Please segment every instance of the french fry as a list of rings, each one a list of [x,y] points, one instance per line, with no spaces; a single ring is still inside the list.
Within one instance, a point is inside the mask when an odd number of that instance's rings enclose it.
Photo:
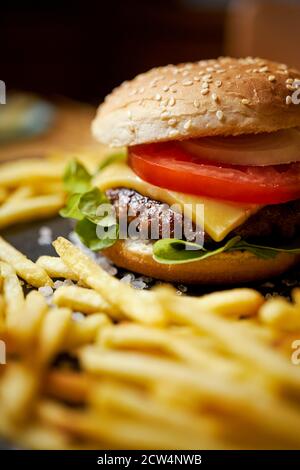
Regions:
[[[43,320],[48,308],[47,304],[43,296],[37,291],[31,291],[27,296],[25,300],[25,306],[18,322],[15,326],[12,333],[16,341],[22,348],[32,346],[34,340],[38,334]]]
[[[10,204],[6,207],[5,205],[0,207],[0,228],[4,228],[12,224],[46,218],[57,214],[59,210],[63,207],[65,198],[64,194],[50,194],[52,195],[37,196],[15,202],[15,204]]]
[[[296,288],[292,290],[292,298],[294,302],[297,306],[300,306],[300,288]]]
[[[24,431],[18,432],[17,436],[17,440],[23,448],[35,450],[63,450],[71,446],[70,439],[67,435],[56,428],[43,425],[40,423],[34,423],[29,424]]]
[[[0,236],[0,259],[11,265],[19,276],[23,279],[27,281],[31,285],[37,287],[48,285],[52,285],[52,281],[47,274],[45,270],[38,266],[30,260],[24,255],[7,242]]]
[[[274,328],[289,332],[298,331],[300,332],[300,305],[296,305],[291,303],[284,299],[279,297],[277,298],[270,299],[262,305],[259,311],[259,319],[264,323]]]
[[[3,210],[4,206],[7,210],[7,208],[12,206],[13,207],[19,202],[32,196],[34,191],[32,187],[28,186],[21,186],[16,189],[7,197],[5,202],[2,207]]]
[[[187,339],[177,337],[167,330],[160,329],[137,324],[122,323],[99,331],[99,337],[98,342],[105,347],[112,348],[129,348],[138,349],[142,351],[149,350],[157,350],[161,353],[170,354],[175,357],[202,369],[208,369],[232,377],[240,375],[242,371],[240,364],[231,360],[229,360],[209,348],[199,348],[194,345]]]
[[[30,411],[33,399],[37,391],[38,381],[38,377],[35,370],[23,364],[14,363],[10,363],[7,367],[0,386],[0,393],[1,405],[5,411],[5,414],[10,417],[14,421],[23,421]]]
[[[78,281],[79,279],[77,275],[71,271],[59,257],[41,256],[36,262],[36,264],[45,270],[51,278],[60,278],[69,279],[74,281]]]
[[[109,381],[99,384],[95,383],[93,388],[91,388],[88,401],[91,405],[100,410],[111,410],[117,413],[124,413],[138,419],[148,421],[150,426],[152,422],[180,429],[182,432],[190,434],[191,439],[196,435],[205,434],[206,436],[215,434],[219,431],[219,427],[214,419],[197,416],[193,413],[187,410],[175,409],[167,404],[163,404],[156,400],[154,394],[146,392],[134,387],[120,383]]]
[[[93,290],[80,287],[76,286],[60,286],[55,292],[53,298],[53,302],[58,306],[67,307],[73,310],[82,312],[88,314],[98,312],[111,313],[113,316],[113,310],[109,304],[103,298],[99,293]]]
[[[62,180],[57,180],[59,181],[43,181],[42,183],[38,182],[34,182],[34,189],[36,194],[45,195],[56,194],[60,194],[64,193],[64,189]]]
[[[172,319],[195,327],[204,333],[213,337],[218,340],[220,345],[224,347],[226,351],[243,359],[254,367],[261,370],[266,376],[270,376],[279,381],[299,390],[300,384],[300,375],[295,374],[295,370],[292,364],[284,358],[276,351],[266,347],[263,343],[256,338],[241,325],[236,322],[229,322],[225,319],[215,315],[207,311],[200,312],[197,314],[193,311],[194,299],[186,297],[175,297],[172,289],[165,287],[161,287],[156,290],[169,314]]]
[[[0,294],[0,336],[3,331],[4,331],[5,317],[5,303],[4,298],[2,294]],[[1,277],[1,271],[0,274],[0,280],[2,280]]]
[[[90,378],[86,373],[80,373],[69,370],[50,370],[46,376],[44,384],[44,390],[46,391],[47,395],[73,403],[81,403],[86,401],[92,382]]]
[[[104,328],[111,323],[109,319],[105,314],[101,313],[97,314],[96,313],[79,321],[73,320],[70,325],[69,330],[64,341],[64,347],[67,349],[73,349],[77,347],[95,342],[100,329]]]
[[[166,359],[151,357],[140,353],[107,351],[95,346],[86,346],[80,350],[79,356],[83,368],[93,374],[99,374],[150,386],[156,383],[166,382],[171,386],[179,387],[187,396],[198,397],[202,404],[206,402],[215,409],[224,412],[231,410],[232,416],[242,418],[262,428],[275,435],[299,444],[296,429],[300,430],[300,412],[294,407],[281,402],[273,398],[266,390],[262,393],[261,382],[235,381],[228,382],[227,380],[208,371],[204,374],[197,373],[193,367],[189,368]]]
[[[115,308],[116,313],[121,312],[128,318],[147,324],[157,324],[162,325],[165,320],[164,312],[153,293],[142,291],[135,292],[131,287],[121,283],[115,278],[111,276],[67,240],[61,237],[52,243],[57,252],[68,267],[77,274],[84,283],[101,294],[105,300]]]
[[[43,422],[68,432],[72,435],[81,439],[86,438],[95,442],[100,442],[116,446],[125,446],[126,448],[133,449],[139,448],[143,449],[164,448],[182,448],[186,449],[195,448],[199,443],[199,436],[195,437],[191,440],[190,436],[184,438],[182,432],[177,432],[167,429],[162,426],[155,426],[149,427],[148,423],[137,420],[136,421],[112,415],[98,414],[93,411],[84,411],[68,409],[53,402],[45,401],[38,406],[38,415]],[[216,442],[211,442],[203,436],[203,440],[201,440],[201,448],[213,448]]]
[[[23,184],[40,184],[40,180],[47,181],[52,181],[59,180],[64,170],[65,163],[62,161],[51,162],[45,159],[28,159],[5,163],[1,165],[0,180],[0,187],[16,187]]]
[[[261,294],[253,289],[243,288],[233,289],[225,291],[211,293],[194,299],[195,304],[194,308],[199,311],[204,310],[215,313],[219,315],[231,318],[248,317],[256,315],[260,306],[264,303],[264,299]]]
[[[38,364],[45,365],[50,362],[55,355],[63,349],[64,343],[64,339],[70,327],[71,321],[71,313],[70,309],[56,308],[48,311],[45,317],[40,330],[38,347],[38,351],[36,359]]]
[[[6,188],[0,187],[0,204],[2,204],[7,198],[9,194]]]
[[[24,296],[22,287],[16,274],[12,267],[8,264],[0,261],[0,274],[3,279],[3,291],[4,299],[6,310],[5,314],[6,320],[6,325],[8,330],[12,330],[18,322],[21,315],[24,310]]]

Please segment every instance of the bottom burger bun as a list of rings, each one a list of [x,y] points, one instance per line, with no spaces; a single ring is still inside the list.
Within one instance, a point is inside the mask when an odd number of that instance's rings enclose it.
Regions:
[[[300,261],[300,255],[292,255],[284,253],[279,253],[275,258],[269,259],[262,259],[248,252],[236,251],[213,256],[208,259],[180,264],[162,264],[155,261],[152,256],[149,250],[134,250],[123,241],[117,241],[114,245],[102,251],[109,259],[119,267],[153,278],[170,282],[178,282],[194,284],[223,284],[242,283],[267,279],[279,275],[287,270]]]

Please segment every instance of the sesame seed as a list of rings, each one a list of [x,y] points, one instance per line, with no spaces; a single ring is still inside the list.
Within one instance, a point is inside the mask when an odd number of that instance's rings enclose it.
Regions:
[[[276,80],[276,77],[273,75],[269,75],[268,78],[269,81],[272,82]]]
[[[292,97],[291,96],[287,96],[286,99],[286,104],[288,105],[292,103]]]
[[[183,81],[182,84],[184,86],[189,86],[193,85],[193,81],[189,80],[185,80],[187,81]]]
[[[189,118],[189,120],[185,122],[183,126],[185,130],[188,130],[191,126],[191,121]]]
[[[241,100],[241,103],[245,105],[249,105],[250,104],[250,100],[245,98]]]
[[[237,76],[236,74],[236,79],[240,79],[241,77],[241,75],[239,73]]]
[[[220,110],[219,109],[216,113],[216,116],[219,121],[223,120],[224,116],[223,112]]]
[[[202,76],[206,73],[203,71],[199,71],[198,74],[200,76]]]
[[[172,126],[176,125],[176,121],[177,123],[176,119],[172,118],[168,120],[168,124],[171,126]]]
[[[193,107],[199,108],[200,104],[198,100],[194,100],[193,105],[195,106]]]
[[[214,68],[212,67],[207,67],[206,70],[208,72],[213,72],[214,70]]]
[[[266,66],[262,66],[264,67],[260,67],[259,70],[260,73],[268,72],[268,67]]]
[[[138,92],[136,91],[138,90],[134,89],[130,91],[129,96],[132,96],[136,94]]]
[[[287,78],[285,82],[287,84],[293,84],[293,81],[295,81],[291,78]]]
[[[287,70],[287,68],[288,68],[286,64],[281,64],[277,67],[281,70]]]
[[[164,118],[168,118],[169,116],[169,112],[167,111],[163,111],[160,116],[164,119]]]
[[[221,80],[217,80],[215,83],[215,84],[217,87],[221,87],[222,85],[222,81]]]
[[[128,109],[127,114],[130,119],[132,118],[132,114],[130,110],[129,111]]]
[[[203,87],[201,88],[209,88],[209,84],[206,80],[205,82],[203,82],[201,86]]]
[[[219,100],[219,99],[216,93],[212,93],[211,97],[214,102],[218,102]]]
[[[163,89],[163,91],[167,92],[169,89],[169,87],[168,86],[164,86]]]
[[[171,86],[177,83],[177,81],[178,80],[174,79],[170,81],[169,86]]]
[[[203,76],[203,79],[206,80],[211,80],[212,79],[212,75],[211,74],[207,74]]]
[[[209,89],[208,88],[204,88],[201,90],[201,94],[204,95],[208,94],[209,93]]]
[[[168,102],[169,106],[174,106],[176,102],[176,101],[174,97],[171,97]]]
[[[161,95],[160,94],[156,94],[155,97],[156,100],[159,101],[162,99]]]
[[[183,77],[184,75],[184,77],[188,75],[189,73],[189,71],[188,70],[184,70],[182,74]]]
[[[172,137],[176,136],[176,134],[177,136],[179,132],[177,130],[173,129],[172,128],[169,132],[169,136]]]
[[[200,77],[199,76],[195,76],[194,75],[193,80],[197,82],[200,81]]]

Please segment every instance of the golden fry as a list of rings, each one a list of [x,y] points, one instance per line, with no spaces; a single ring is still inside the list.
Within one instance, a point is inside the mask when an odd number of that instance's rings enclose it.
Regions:
[[[6,207],[5,205],[0,208],[0,228],[4,228],[12,224],[46,218],[57,214],[64,204],[65,198],[64,194],[54,194],[52,195],[38,196],[18,201],[14,205],[10,204]]]
[[[36,264],[45,270],[51,278],[62,278],[77,281],[79,280],[78,276],[70,270],[62,260],[58,257],[44,256],[40,256],[36,262]]]
[[[40,330],[37,357],[36,359],[39,364],[44,364],[49,363],[54,356],[63,348],[65,335],[66,336],[71,323],[71,313],[70,309],[56,308],[48,311],[45,317]]]
[[[259,311],[259,317],[262,322],[268,325],[277,329],[289,332],[300,331],[300,305],[296,305],[292,304],[285,299],[281,298],[274,298],[269,300],[263,305],[261,307]]]
[[[24,160],[5,163],[1,165],[0,180],[0,187],[15,187],[19,185],[40,183],[41,180],[46,181],[51,181],[60,180],[61,176],[63,173],[65,164],[63,161],[51,162],[45,159],[28,159]]]
[[[128,318],[147,324],[163,324],[165,320],[163,309],[153,293],[144,291],[135,292],[133,288],[120,282],[115,278],[111,276],[67,240],[60,236],[53,244],[57,252],[69,268],[76,273],[85,284],[100,293],[106,301],[115,308],[117,313],[120,312]]]
[[[31,291],[27,296],[25,300],[25,306],[24,311],[20,317],[18,322],[15,327],[13,333],[15,339],[21,347],[27,347],[33,344],[34,340],[38,334],[43,320],[48,308],[47,304],[43,296],[37,291]]]
[[[6,325],[8,330],[13,330],[24,310],[24,296],[22,287],[18,278],[15,272],[12,267],[8,264],[0,261],[0,274],[3,280],[3,291],[4,299],[6,310],[5,315],[6,321]]]
[[[37,287],[48,285],[52,285],[52,281],[45,271],[45,270],[38,266],[24,255],[7,242],[0,236],[0,259],[11,265],[19,276],[25,280],[31,285]]]
[[[53,298],[53,302],[58,306],[67,307],[73,310],[78,311],[88,314],[97,312],[112,313],[113,316],[113,310],[109,304],[103,298],[99,293],[92,290],[76,286],[60,286],[55,292]]]
[[[7,367],[0,385],[0,396],[1,406],[4,410],[6,415],[10,417],[14,421],[23,421],[29,412],[37,391],[38,381],[38,376],[34,369],[19,363],[10,363]]]
[[[296,389],[300,389],[300,375],[295,373],[294,366],[278,352],[267,347],[257,338],[241,324],[228,321],[207,311],[195,314],[193,307],[195,299],[186,297],[176,297],[172,294],[173,290],[167,287],[160,287],[157,292],[173,320],[196,327],[204,334],[209,335],[218,340],[219,344],[230,354],[242,358],[256,369],[260,369],[267,377],[269,376]]]
[[[7,210],[7,208],[12,206],[13,207],[21,201],[32,196],[34,192],[32,187],[28,186],[20,186],[8,196],[5,202],[2,207],[3,210],[4,206]]]
[[[100,330],[110,324],[109,318],[103,313],[95,314],[80,320],[73,320],[71,324],[68,332],[64,341],[64,346],[66,349],[72,349],[82,345],[89,344],[95,342]]]

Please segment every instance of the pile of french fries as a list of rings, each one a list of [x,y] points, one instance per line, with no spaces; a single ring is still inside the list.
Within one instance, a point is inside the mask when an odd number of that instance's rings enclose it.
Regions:
[[[63,172],[63,162],[33,159],[29,160],[10,162],[1,165],[0,176],[0,229],[16,223],[50,217],[57,214],[59,210],[63,207],[65,199],[61,176]]]
[[[77,154],[59,153],[53,153],[42,159],[29,159],[10,161],[1,164],[0,169],[0,230],[17,223],[26,222],[51,217],[58,214],[59,210],[64,206],[66,197],[63,186],[62,178],[67,162],[75,157],[79,160],[83,160],[86,167],[92,171],[96,168],[100,158],[105,158],[106,154],[103,150],[100,152],[86,151]]]
[[[161,285],[151,290],[137,290],[113,277],[66,239],[60,237],[53,243],[58,257],[40,257],[35,264],[1,238],[0,243],[1,292],[0,297],[0,336],[6,345],[7,365],[0,365],[0,435],[22,448],[49,449],[275,449],[300,448],[300,365],[291,359],[300,336],[300,290],[294,290],[292,303],[280,297],[265,300],[258,292],[247,288],[218,292],[200,297],[177,295],[173,286]],[[41,289],[53,286],[53,280],[58,278],[74,281],[59,286],[50,300],[46,301]],[[24,295],[22,283],[32,286]]]

